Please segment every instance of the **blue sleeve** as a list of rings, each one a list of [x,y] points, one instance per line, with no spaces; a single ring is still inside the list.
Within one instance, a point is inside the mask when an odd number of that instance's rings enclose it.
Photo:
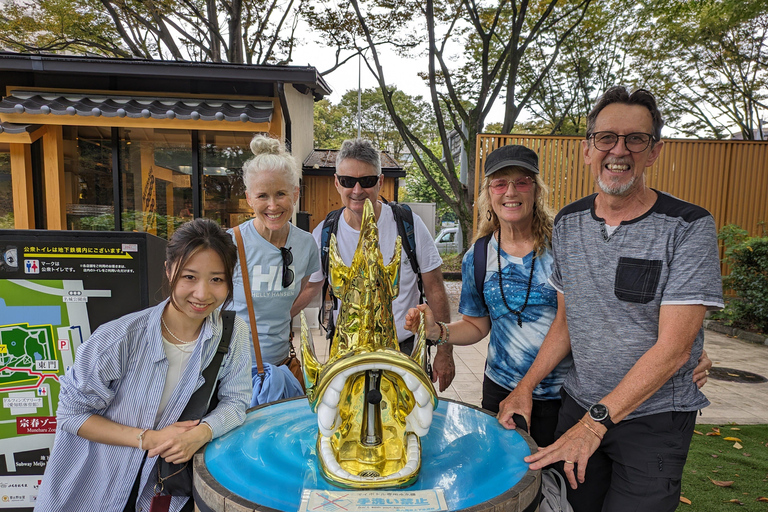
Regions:
[[[465,254],[462,263],[462,287],[459,308],[459,313],[469,316],[476,317],[486,317],[490,315],[484,299],[478,293],[474,275],[474,252],[475,246],[473,245]]]

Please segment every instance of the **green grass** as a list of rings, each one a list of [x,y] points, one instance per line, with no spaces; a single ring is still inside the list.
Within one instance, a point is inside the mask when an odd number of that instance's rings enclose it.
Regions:
[[[768,512],[768,502],[757,501],[759,497],[768,497],[768,425],[731,425],[696,425],[696,431],[705,434],[719,428],[721,436],[711,436],[694,434],[683,475],[682,488],[682,496],[690,500],[691,504],[680,503],[677,512],[712,512],[738,510]],[[734,448],[735,441],[726,441],[724,437],[734,437],[740,439],[741,449]],[[734,482],[728,487],[719,487],[710,480]],[[744,506],[729,501],[738,499]]]

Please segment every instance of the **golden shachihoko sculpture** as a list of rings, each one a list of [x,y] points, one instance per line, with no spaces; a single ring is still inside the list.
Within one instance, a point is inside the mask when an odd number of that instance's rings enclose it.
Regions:
[[[351,265],[347,267],[340,257],[335,236],[331,236],[329,248],[329,280],[332,291],[341,304],[329,358],[325,366],[317,360],[306,320],[302,315],[302,349],[305,382],[310,406],[318,419],[317,453],[321,474],[334,485],[350,488],[387,488],[408,486],[415,481],[421,466],[421,446],[419,437],[427,435],[437,403],[436,392],[425,370],[426,344],[423,319],[410,357],[399,351],[391,303],[399,291],[401,239],[397,238],[392,262],[385,266],[378,242],[378,231],[371,202],[366,200],[359,240]]]

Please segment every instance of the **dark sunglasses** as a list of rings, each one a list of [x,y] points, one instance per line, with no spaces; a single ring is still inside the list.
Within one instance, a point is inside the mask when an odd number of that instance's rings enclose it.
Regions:
[[[287,288],[293,283],[294,279],[294,271],[288,267],[293,263],[293,256],[290,248],[281,247],[280,250],[283,264],[282,285],[283,288]]]
[[[379,179],[379,175],[364,176],[360,177],[356,177],[340,175],[336,174],[337,179],[343,188],[348,188],[350,189],[355,187],[355,185],[359,183],[362,188],[372,188],[378,183]]]

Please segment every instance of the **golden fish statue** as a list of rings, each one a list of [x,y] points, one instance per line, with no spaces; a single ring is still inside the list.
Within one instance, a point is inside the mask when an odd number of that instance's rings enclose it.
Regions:
[[[334,485],[349,488],[388,488],[409,486],[416,481],[421,465],[421,436],[427,435],[437,403],[436,392],[425,370],[426,344],[423,319],[410,357],[400,352],[392,312],[392,301],[399,292],[401,238],[397,238],[392,262],[385,266],[378,242],[378,231],[372,205],[366,200],[358,245],[351,264],[348,268],[340,257],[335,236],[331,236],[329,248],[329,282],[334,295],[340,299],[340,307],[328,362],[323,365],[317,359],[306,319],[302,316],[302,350],[305,385],[310,406],[318,418],[317,454],[322,475]]]

